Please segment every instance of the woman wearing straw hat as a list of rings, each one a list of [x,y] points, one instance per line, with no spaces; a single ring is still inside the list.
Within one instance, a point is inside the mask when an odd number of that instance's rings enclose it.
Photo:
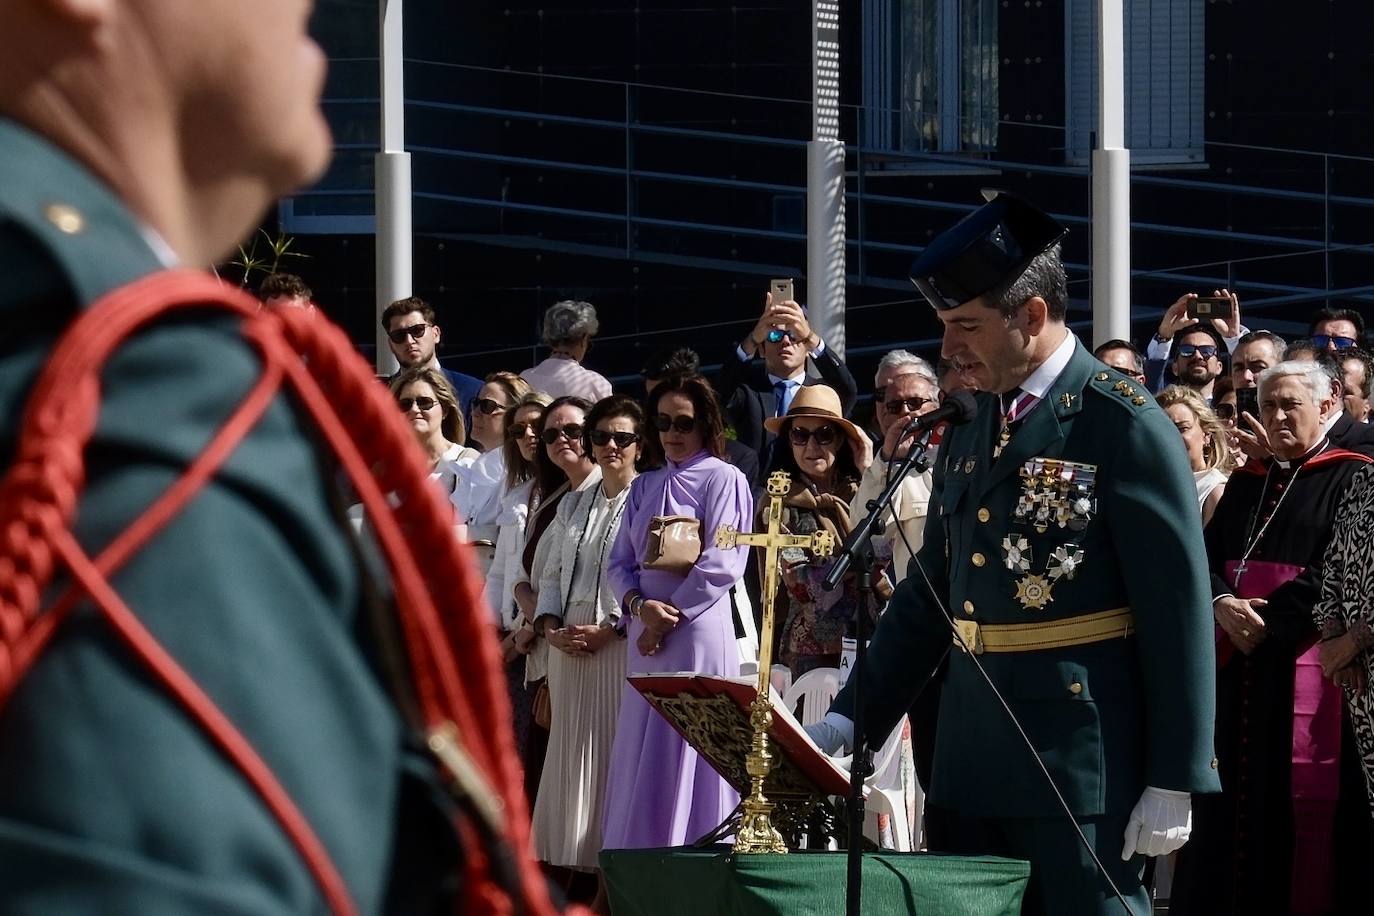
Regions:
[[[802,386],[785,415],[767,420],[764,427],[779,437],[779,447],[775,449],[772,471],[784,471],[791,475],[791,487],[784,501],[782,524],[787,533],[805,534],[828,529],[840,543],[852,529],[848,507],[872,458],[868,436],[842,416],[840,398],[834,389],[824,385]],[[859,603],[855,578],[851,573],[835,591],[826,591],[820,586],[834,558],[817,558],[795,547],[779,552],[779,570],[785,593],[778,597],[788,612],[782,629],[780,658],[796,677],[813,668],[838,665],[843,637]],[[767,503],[760,503],[761,519],[767,512]]]

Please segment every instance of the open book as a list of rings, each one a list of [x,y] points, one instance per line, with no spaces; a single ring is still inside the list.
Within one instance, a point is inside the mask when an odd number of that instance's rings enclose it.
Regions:
[[[749,709],[756,695],[756,678],[733,678],[691,673],[635,674],[627,679],[682,736],[741,795],[749,794],[751,782],[745,766],[753,737]],[[772,801],[848,794],[849,773],[827,756],[809,738],[793,715],[782,705],[776,693],[769,692],[774,717],[769,732],[769,750],[774,760],[763,793]]]

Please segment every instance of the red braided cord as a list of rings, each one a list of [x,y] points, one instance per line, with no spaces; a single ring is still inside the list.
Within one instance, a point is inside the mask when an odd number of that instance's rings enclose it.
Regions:
[[[530,854],[528,819],[520,768],[508,763],[518,759],[509,728],[510,706],[478,576],[468,548],[453,537],[453,509],[428,479],[423,453],[389,394],[375,382],[340,330],[320,325],[302,313],[282,312],[292,350],[307,357],[285,367],[290,379],[355,485],[389,563],[398,600],[409,611],[401,617],[424,713],[431,727],[453,720],[468,752],[505,802],[507,838],[516,853],[528,905],[551,912],[542,877]],[[508,912],[508,905],[485,879],[485,862],[470,858],[468,889],[479,898],[467,902],[483,911]],[[465,656],[463,672],[458,671],[454,645],[478,654],[484,678]],[[249,332],[265,348],[285,346],[280,335],[267,336]],[[407,542],[421,545],[427,561],[422,570]],[[354,409],[342,414],[326,409],[333,403],[347,403]],[[470,842],[464,846],[472,853],[481,848]],[[351,361],[365,368],[360,373],[347,364]]]
[[[88,311],[59,345],[33,392],[16,461],[0,487],[0,704],[80,595],[73,587],[48,614],[38,614],[38,595],[53,575],[54,545],[117,629],[244,772],[300,850],[336,912],[350,912],[346,889],[310,828],[251,747],[137,621],[104,579],[168,522],[224,461],[271,401],[281,372],[286,374],[349,471],[376,528],[395,579],[401,621],[427,722],[453,721],[467,740],[467,749],[507,806],[508,839],[517,855],[525,905],[534,913],[552,912],[541,877],[528,852],[528,823],[518,771],[504,762],[515,758],[507,702],[472,560],[452,535],[452,512],[428,482],[413,435],[341,332],[328,323],[291,312],[258,314],[255,301],[199,273],[180,272],[147,278],[114,293]],[[82,452],[99,414],[98,372],[118,344],[149,320],[174,309],[224,308],[250,319],[244,329],[265,355],[265,375],[184,475],[92,563],[66,531],[83,483]],[[511,903],[495,887],[477,855],[469,856],[468,903],[488,912],[509,912]],[[465,661],[460,679],[452,649],[459,642],[478,656]],[[424,549],[430,576],[423,576],[412,549]],[[383,493],[398,494],[402,510],[392,510]],[[331,405],[348,404],[342,419]],[[442,612],[429,598],[440,596]]]

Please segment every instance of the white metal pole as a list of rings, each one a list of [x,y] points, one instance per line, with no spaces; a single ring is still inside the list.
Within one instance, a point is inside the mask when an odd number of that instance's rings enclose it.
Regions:
[[[813,0],[813,131],[807,150],[807,298],[809,322],[837,357],[843,360],[845,351],[846,237],[845,206],[845,149],[839,134],[839,0]]]
[[[1092,268],[1093,345],[1115,338],[1130,339],[1130,155],[1125,143],[1124,110],[1124,33],[1123,0],[1099,0],[1099,31],[1099,113],[1097,129],[1097,146],[1092,152]]]
[[[376,317],[376,369],[380,375],[390,375],[399,367],[388,346],[385,333],[380,324],[381,313],[391,302],[412,295],[412,277],[411,165],[409,153],[405,152],[404,93],[403,0],[379,0],[380,30],[380,65],[382,148],[375,158]]]

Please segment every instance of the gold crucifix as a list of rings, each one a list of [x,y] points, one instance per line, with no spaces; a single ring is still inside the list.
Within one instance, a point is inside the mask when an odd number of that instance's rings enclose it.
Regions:
[[[781,531],[783,500],[790,488],[790,477],[786,472],[776,471],[766,481],[769,500],[766,531],[748,534],[739,532],[729,525],[716,530],[715,541],[717,548],[728,549],[741,545],[763,548],[762,630],[760,638],[759,676],[756,697],[751,705],[750,718],[753,734],[751,750],[746,761],[746,769],[751,778],[751,793],[743,802],[744,813],[736,836],[735,851],[746,853],[787,853],[787,848],[781,836],[771,822],[772,804],[764,797],[763,784],[771,769],[772,756],[768,749],[768,731],[772,722],[772,712],[769,698],[779,551],[791,547],[803,548],[820,557],[832,555],[834,548],[834,537],[828,530],[806,535],[791,535]]]

